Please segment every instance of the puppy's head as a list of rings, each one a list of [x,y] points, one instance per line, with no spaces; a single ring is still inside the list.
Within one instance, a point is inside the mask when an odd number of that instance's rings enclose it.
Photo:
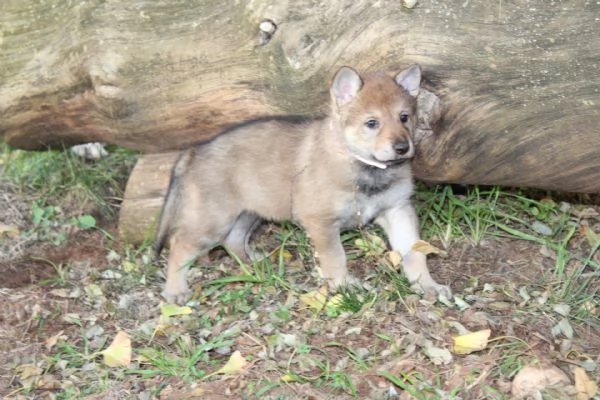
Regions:
[[[403,162],[413,157],[415,152],[412,138],[412,134],[416,125],[416,100],[421,80],[421,71],[419,65],[414,65],[394,76],[381,72],[361,76],[352,68],[342,67],[334,77],[330,90],[332,101],[332,117],[337,123],[350,153],[373,165],[390,165]]]

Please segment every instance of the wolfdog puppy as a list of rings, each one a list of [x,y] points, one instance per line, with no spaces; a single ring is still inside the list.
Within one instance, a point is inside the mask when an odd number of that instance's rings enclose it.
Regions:
[[[334,288],[346,282],[353,282],[346,265],[346,258],[340,239],[340,231],[372,222],[379,224],[385,231],[391,248],[401,254],[405,276],[420,290],[440,292],[450,296],[449,288],[435,282],[428,271],[425,255],[411,249],[419,237],[419,222],[410,201],[413,185],[410,161],[416,152],[411,136],[416,124],[416,100],[421,80],[421,68],[416,64],[394,76],[383,72],[360,75],[352,68],[343,67],[337,72],[330,87],[331,110],[327,118],[318,120],[274,118],[246,122],[224,132],[214,139],[183,151],[173,169],[157,232],[156,251],[158,256],[168,239],[170,248],[166,284],[162,295],[170,302],[184,302],[189,295],[186,273],[191,261],[220,243],[238,255],[253,257],[248,248],[249,239],[259,220],[292,220],[306,229],[318,256],[321,275]]]

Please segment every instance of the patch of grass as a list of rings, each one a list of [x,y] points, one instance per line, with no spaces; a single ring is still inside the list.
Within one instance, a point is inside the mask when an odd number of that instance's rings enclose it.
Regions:
[[[138,246],[134,246],[127,244],[121,250],[121,254],[114,250],[110,251],[107,257],[115,262],[119,262],[122,270],[128,274],[125,276],[129,278],[128,283],[133,286],[142,283],[154,283],[158,274],[160,268],[154,258],[154,252],[151,247],[142,245]],[[122,288],[126,291],[130,289],[129,287]]]
[[[332,364],[331,354],[324,348],[307,345],[298,347],[295,355],[288,364],[288,369],[285,374],[283,380],[289,382],[308,382],[318,387],[323,387],[340,390],[350,395],[355,398],[358,394],[356,384],[351,374],[345,371],[343,365],[336,365]],[[331,344],[327,347],[339,347],[339,344]]]
[[[30,193],[34,192],[45,199],[45,204],[51,204],[59,202],[81,210],[96,208],[105,216],[114,217],[116,213],[116,205],[120,202],[125,181],[137,158],[137,153],[129,150],[117,147],[108,147],[109,155],[99,160],[87,161],[75,156],[67,149],[61,151],[51,150],[35,152],[11,149],[7,145],[2,144],[3,159],[4,163],[3,168],[0,172],[0,179],[5,179],[19,187],[22,191]]]
[[[415,399],[421,400],[438,399],[459,400],[463,398],[460,392],[460,388],[455,388],[449,391],[442,388],[443,384],[439,375],[433,380],[419,372],[403,373],[396,375],[391,374],[385,371],[380,371],[378,374],[392,383]]]
[[[433,191],[418,191],[417,196],[420,201],[421,224],[423,237],[437,238],[447,250],[455,239],[466,239],[475,246],[479,245],[490,234],[490,230],[497,215],[497,207],[501,193],[500,188],[492,188],[488,190],[482,190],[478,187],[469,188],[465,195],[455,195],[450,185],[437,186]]]
[[[55,263],[49,260],[42,258],[32,257],[33,260],[40,261],[44,262],[50,265],[54,270],[56,275],[53,279],[42,280],[38,283],[41,285],[48,285],[52,286],[56,285],[61,287],[66,285],[68,281],[67,277],[69,270],[72,266],[59,263]]]
[[[312,258],[312,251],[308,236],[305,230],[290,222],[284,222],[280,225],[280,229],[276,231],[276,238],[281,243],[285,243],[285,245],[288,250],[297,254],[300,260],[308,260]]]
[[[439,240],[446,249],[465,240],[477,247],[483,240],[499,237],[528,241],[544,246],[554,254],[554,268],[548,276],[540,277],[540,284],[550,279],[558,283],[552,289],[554,303],[564,302],[571,305],[583,315],[589,309],[597,310],[598,306],[594,302],[597,292],[591,283],[600,280],[600,267],[593,257],[598,251],[598,246],[593,243],[588,257],[582,257],[571,249],[575,246],[572,242],[581,227],[580,221],[569,213],[569,205],[565,203],[559,204],[550,198],[531,199],[521,191],[508,191],[497,188],[481,189],[477,187],[471,187],[462,195],[455,195],[449,185],[435,187],[434,191],[424,190],[416,192],[419,201],[423,236],[431,240]]]
[[[144,369],[126,370],[125,374],[139,375],[143,377],[163,376],[164,377],[177,377],[190,382],[194,380],[204,378],[210,371],[198,366],[214,368],[223,360],[214,360],[211,351],[220,348],[230,347],[234,342],[225,332],[212,338],[198,345],[194,343],[188,335],[181,336],[176,339],[175,347],[179,350],[175,353],[151,347],[140,349],[139,353],[144,357],[145,363],[151,367],[151,369]]]
[[[514,340],[514,338],[507,338],[500,343],[494,344],[493,349],[496,361],[495,367],[491,372],[492,376],[497,377],[501,377],[507,380],[512,379],[519,370],[531,360],[531,356],[528,356],[528,348],[527,344],[519,340]]]
[[[578,311],[569,317],[575,319],[580,323],[586,323],[599,328],[600,323],[596,317],[588,313],[589,310],[597,310],[600,304],[597,300],[597,283],[600,278],[600,265],[593,259],[600,246],[600,241],[592,244],[587,257],[583,257],[577,252],[572,249],[580,244],[573,243],[581,225],[578,220],[573,218],[568,212],[568,206],[561,210],[559,205],[549,199],[539,201],[530,199],[520,194],[503,193],[493,225],[497,228],[496,235],[509,237],[533,242],[545,247],[554,254],[554,269],[540,279],[552,283],[551,297],[548,305],[563,303]]]
[[[389,287],[390,290],[386,297],[390,300],[398,300],[414,293],[408,280],[400,269],[395,269],[388,263],[381,263],[377,263],[379,272],[375,279],[375,286]]]
[[[338,292],[339,296],[339,301],[336,302],[336,313],[345,312],[358,313],[365,306],[371,304],[376,301],[376,294],[354,286],[340,287]]]
[[[242,275],[230,276],[213,280],[206,284],[221,286],[227,284],[239,282],[245,282],[265,285],[266,286],[275,286],[280,285],[286,289],[290,289],[290,284],[285,280],[286,264],[292,256],[288,249],[289,240],[294,234],[296,230],[283,230],[279,234],[281,240],[276,250],[268,254],[264,254],[262,258],[251,261],[249,264],[243,261],[239,256],[232,252],[228,251],[230,257],[234,259],[238,266],[242,271]]]

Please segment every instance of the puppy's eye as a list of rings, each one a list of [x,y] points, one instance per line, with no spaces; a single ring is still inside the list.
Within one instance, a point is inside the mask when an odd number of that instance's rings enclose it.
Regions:
[[[407,114],[400,114],[400,122],[404,123],[408,122],[409,117],[408,116]]]
[[[365,126],[370,129],[377,129],[379,126],[379,121],[375,119],[370,119],[365,122]]]

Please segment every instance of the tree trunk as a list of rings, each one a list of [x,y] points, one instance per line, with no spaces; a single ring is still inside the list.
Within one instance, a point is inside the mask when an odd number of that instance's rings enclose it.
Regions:
[[[421,138],[415,163],[415,175],[424,180],[535,187],[580,192],[600,192],[600,3],[594,1],[549,2],[545,0],[420,0],[413,9],[406,8],[400,0],[340,0],[331,2],[264,0],[191,0],[181,1],[89,0],[81,3],[58,0],[3,0],[0,4],[0,134],[10,144],[27,150],[88,141],[103,141],[149,152],[167,152],[216,135],[222,128],[239,121],[265,115],[320,114],[327,110],[327,85],[336,68],[347,64],[360,70],[399,69],[416,62],[423,66],[426,86],[441,98],[442,116],[438,130]],[[277,29],[272,35],[259,30],[260,22],[269,19]]]

